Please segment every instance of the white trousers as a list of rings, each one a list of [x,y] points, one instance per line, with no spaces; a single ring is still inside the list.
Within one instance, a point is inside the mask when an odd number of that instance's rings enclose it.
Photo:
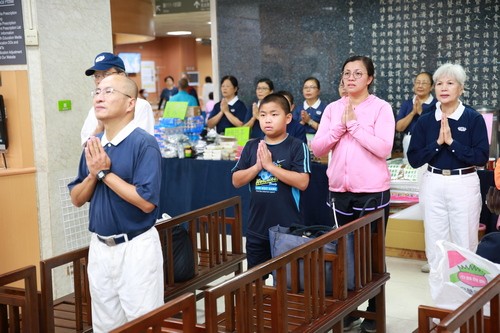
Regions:
[[[107,332],[164,304],[163,269],[163,258],[158,231],[154,227],[128,242],[110,247],[98,240],[96,234],[92,235],[89,250],[89,256],[88,271],[92,305],[93,333]]]
[[[423,176],[419,197],[423,211],[425,234],[425,246],[426,254],[431,270],[436,270],[440,259],[436,241],[441,240],[446,240],[471,251],[475,253],[478,243],[478,231],[481,207],[482,207],[479,177],[476,172],[465,175],[444,176],[426,171]]]
[[[409,145],[411,138],[411,134],[405,134],[403,137],[402,141],[403,155],[403,163],[407,164],[408,162],[407,153],[409,146]]]

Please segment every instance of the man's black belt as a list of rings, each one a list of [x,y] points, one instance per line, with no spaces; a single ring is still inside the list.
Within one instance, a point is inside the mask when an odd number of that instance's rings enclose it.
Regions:
[[[462,175],[469,174],[475,172],[476,172],[476,167],[471,167],[459,169],[439,169],[428,165],[428,171],[436,174],[440,174],[445,176],[456,175]]]
[[[144,229],[127,233],[125,233],[119,236],[113,237],[104,237],[97,235],[97,239],[103,243],[109,246],[113,246],[129,241],[138,236],[151,229],[151,227],[149,227]]]

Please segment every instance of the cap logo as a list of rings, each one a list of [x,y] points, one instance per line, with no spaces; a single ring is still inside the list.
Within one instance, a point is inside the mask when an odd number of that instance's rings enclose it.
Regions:
[[[105,59],[105,56],[103,55],[99,56],[95,59],[95,61],[96,63],[101,61]]]

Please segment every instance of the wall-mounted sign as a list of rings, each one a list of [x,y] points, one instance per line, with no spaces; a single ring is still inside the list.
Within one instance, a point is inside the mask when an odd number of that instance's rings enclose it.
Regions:
[[[21,0],[0,0],[0,65],[17,65],[26,64],[26,54],[24,38],[24,32]]]
[[[155,79],[156,75],[155,70],[155,62],[153,61],[141,61],[141,81],[142,87],[144,90],[145,88],[148,93],[155,93],[156,91],[156,81]]]
[[[162,14],[181,13],[189,12],[206,11],[210,11],[210,0],[157,0],[155,2],[155,13],[158,15]]]
[[[72,103],[71,100],[59,100],[58,103],[58,110],[61,111],[71,111],[72,107]]]

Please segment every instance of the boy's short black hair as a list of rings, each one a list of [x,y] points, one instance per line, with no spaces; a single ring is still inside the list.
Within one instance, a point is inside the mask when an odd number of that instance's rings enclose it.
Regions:
[[[276,103],[281,106],[281,107],[285,112],[286,115],[290,113],[291,113],[290,106],[289,102],[288,101],[283,95],[275,93],[274,93],[267,95],[261,102],[259,108],[263,106],[262,105],[273,102]]]

